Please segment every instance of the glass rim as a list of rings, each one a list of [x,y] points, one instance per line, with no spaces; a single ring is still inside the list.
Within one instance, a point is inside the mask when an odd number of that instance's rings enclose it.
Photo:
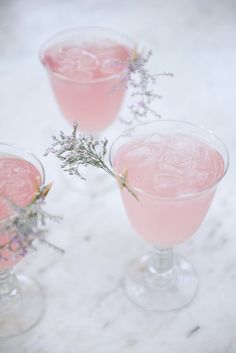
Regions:
[[[90,84],[105,82],[121,76],[127,72],[126,68],[117,73],[114,73],[109,75],[104,78],[99,78],[91,80],[81,80],[70,78],[64,75],[52,70],[46,65],[45,64],[43,60],[43,55],[47,46],[48,43],[52,40],[64,34],[81,30],[97,30],[106,31],[122,37],[132,44],[134,48],[135,46],[135,41],[127,36],[121,33],[115,31],[109,28],[100,26],[78,26],[80,27],[75,27],[63,30],[56,33],[55,33],[46,40],[41,46],[39,50],[39,57],[40,61],[47,71],[60,78],[66,81],[73,82],[73,83]]]
[[[207,187],[202,189],[203,190],[188,193],[184,193],[174,196],[164,196],[156,195],[152,193],[144,191],[140,188],[129,185],[132,189],[132,191],[136,191],[140,194],[147,196],[154,199],[168,200],[172,200],[176,201],[198,197],[208,191],[212,189],[223,179],[227,172],[229,167],[230,161],[229,153],[227,148],[224,142],[211,130],[206,128],[202,125],[197,125],[197,124],[182,120],[168,119],[163,120],[151,121],[138,124],[132,127],[127,129],[120,134],[112,143],[110,147],[109,154],[109,162],[115,174],[117,174],[113,166],[112,159],[113,150],[114,146],[117,142],[120,139],[124,136],[130,131],[134,130],[142,126],[154,124],[165,123],[175,123],[180,124],[191,127],[197,129],[201,132],[202,131],[208,134],[220,143],[223,147],[226,153],[226,160],[224,160],[224,171],[216,181],[212,184]]]
[[[16,149],[17,151],[25,153],[34,159],[39,165],[41,169],[42,175],[42,180],[41,185],[44,185],[45,183],[45,170],[43,165],[39,158],[34,154],[28,150],[20,146],[14,144],[8,143],[0,142],[0,155],[1,153],[1,146],[4,146]],[[0,220],[0,224],[1,224],[8,221],[12,217],[14,217],[14,215],[11,215],[10,217]]]

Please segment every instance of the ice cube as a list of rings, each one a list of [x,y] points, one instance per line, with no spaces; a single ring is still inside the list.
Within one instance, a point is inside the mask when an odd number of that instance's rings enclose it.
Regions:
[[[154,177],[154,188],[156,193],[160,196],[174,196],[178,195],[181,191],[182,186],[184,182],[184,178],[178,175],[160,174],[159,174]]]
[[[167,142],[167,136],[163,136],[163,135],[158,133],[154,133],[150,135],[145,139],[145,143],[150,144],[148,143],[153,144],[160,144],[158,143],[166,144]]]
[[[104,62],[109,59],[116,59],[127,62],[127,61],[129,57],[129,53],[128,48],[125,47],[119,44],[114,43],[114,45],[106,46],[106,47],[101,45],[98,47],[96,47],[96,51],[93,52],[95,52],[98,59],[99,60],[102,62]]]
[[[81,55],[82,49],[78,46],[69,46],[64,48],[64,55],[69,58],[73,58],[71,59],[75,60]]]
[[[126,153],[126,157],[134,159],[136,159],[138,163],[139,159],[140,160],[148,159],[150,155],[150,148],[148,146],[142,145],[138,145],[133,148],[128,150]]]
[[[178,152],[180,151],[169,151],[165,154],[164,159],[164,164],[173,167],[182,168],[186,168],[191,166],[191,159],[187,158],[187,156],[183,153]]]
[[[149,146],[143,145],[139,145],[127,151],[125,155],[126,163],[129,164],[134,164],[135,162],[136,168],[140,169],[145,168],[154,167],[155,163],[155,154],[151,147]]]
[[[77,65],[79,68],[90,69],[88,70],[93,70],[97,69],[100,65],[100,63],[96,56],[91,53],[90,53],[86,51],[82,50],[80,54],[77,59]]]
[[[71,46],[66,48],[66,50],[64,50],[63,57],[69,59],[73,60],[73,61],[79,69],[86,69],[93,70],[99,67],[100,64],[95,55],[88,51],[84,50],[78,46]]]
[[[188,138],[190,137],[183,135],[185,134],[176,134],[172,136],[169,136],[169,148],[174,150],[175,151],[180,151],[184,150],[187,151],[193,148],[191,146],[193,142]]]
[[[57,69],[56,71],[64,75],[69,75],[74,72],[76,68],[75,64],[73,60],[69,58],[64,58],[59,62],[58,63]]]
[[[53,56],[49,53],[45,53],[44,57],[43,58],[43,64],[48,68],[53,71],[58,71],[58,70],[60,66],[59,61],[58,63],[57,57]]]
[[[68,58],[63,58],[63,59],[60,63],[60,65],[57,70],[57,72],[67,77],[68,78],[75,80],[86,81],[92,80],[93,76],[93,73],[89,70],[82,68],[78,68],[75,61],[72,60],[74,59]]]

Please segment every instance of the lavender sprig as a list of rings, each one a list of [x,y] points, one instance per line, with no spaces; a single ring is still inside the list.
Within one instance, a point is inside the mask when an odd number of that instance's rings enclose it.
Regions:
[[[32,201],[29,205],[23,208],[20,207],[7,198],[4,198],[5,201],[12,213],[12,215],[6,220],[1,221],[0,226],[0,234],[6,235],[6,242],[0,246],[0,259],[6,260],[3,255],[5,251],[10,251],[13,258],[21,257],[26,255],[29,249],[35,249],[33,242],[37,240],[42,243],[51,247],[59,253],[63,253],[65,251],[53,244],[49,243],[46,239],[47,230],[45,226],[48,220],[59,221],[61,217],[54,216],[47,213],[43,208],[45,204],[45,198],[51,187],[51,183],[47,185],[40,187]]]
[[[61,168],[65,171],[72,175],[76,175],[83,180],[87,179],[81,174],[80,169],[81,166],[85,167],[89,166],[93,166],[102,169],[114,177],[115,176],[112,170],[107,166],[105,162],[105,158],[107,151],[107,145],[108,141],[107,139],[99,140],[95,137],[91,135],[87,136],[82,134],[77,134],[77,129],[78,125],[74,123],[72,134],[70,135],[65,135],[61,130],[58,137],[52,136],[53,140],[52,144],[46,152],[45,155],[46,157],[49,153],[53,153],[61,162]]]
[[[163,76],[168,76],[172,78],[173,74],[164,72],[156,74],[151,74],[147,68],[147,64],[152,54],[151,50],[146,53],[139,53],[135,47],[131,54],[130,58],[128,62],[128,68],[127,73],[120,83],[131,90],[131,96],[135,102],[128,106],[131,114],[131,119],[128,120],[121,117],[121,121],[129,125],[134,122],[142,123],[147,117],[153,116],[161,119],[161,115],[156,112],[152,107],[152,105],[156,99],[160,99],[163,97],[155,91],[155,87],[158,77]]]
[[[66,135],[60,130],[59,137],[53,136],[53,142],[44,155],[46,156],[50,153],[54,154],[61,162],[61,168],[71,175],[75,175],[83,180],[87,179],[81,174],[80,167],[85,167],[92,166],[103,170],[118,181],[121,188],[125,188],[137,199],[137,195],[132,190],[128,183],[127,175],[116,175],[111,168],[107,165],[105,160],[107,153],[107,148],[108,140],[105,138],[100,140],[92,135],[77,134],[78,125],[76,122],[73,126],[73,130],[71,135]]]

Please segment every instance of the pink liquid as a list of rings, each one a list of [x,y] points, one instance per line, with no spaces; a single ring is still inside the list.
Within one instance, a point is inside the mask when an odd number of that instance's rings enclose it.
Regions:
[[[116,117],[120,109],[124,96],[125,89],[124,85],[119,85],[127,69],[128,61],[130,54],[130,48],[109,40],[100,40],[99,42],[83,43],[64,43],[55,45],[47,49],[44,54],[43,61],[44,65],[48,68],[48,73],[54,93],[60,108],[65,117],[72,123],[78,122],[80,131],[91,133],[97,133],[109,126]]]
[[[139,199],[139,203],[125,188],[121,193],[128,216],[134,228],[146,241],[163,248],[176,245],[184,241],[194,233],[202,222],[212,201],[215,191],[214,186],[224,173],[224,164],[223,159],[219,153],[199,138],[182,134],[168,135],[154,134],[144,139],[138,139],[119,148],[114,157],[114,167],[117,172],[122,173],[127,169],[129,185],[134,188]]]
[[[0,222],[2,223],[12,215],[13,211],[11,207],[11,202],[21,207],[25,207],[31,202],[41,183],[41,176],[38,170],[28,161],[12,156],[5,157],[0,157]],[[16,256],[13,252],[9,250],[7,246],[2,246],[7,243],[8,243],[12,235],[0,232],[0,247],[1,245],[0,254],[0,271],[11,267],[20,260],[21,256]]]

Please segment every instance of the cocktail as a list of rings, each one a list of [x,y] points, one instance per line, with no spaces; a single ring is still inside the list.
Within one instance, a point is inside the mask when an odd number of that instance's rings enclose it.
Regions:
[[[65,31],[57,34],[50,38],[43,46],[40,51],[40,59],[47,71],[51,86],[59,106],[64,116],[72,125],[76,121],[79,126],[79,130],[83,132],[96,134],[108,127],[114,120],[117,116],[121,107],[124,98],[125,88],[124,78],[127,72],[128,64],[134,44],[130,39],[111,30],[105,28],[93,27],[81,27],[79,28]]]
[[[125,277],[125,287],[128,295],[137,305],[150,310],[170,310],[177,309],[189,303],[193,298],[197,289],[197,277],[193,268],[187,261],[174,255],[172,248],[190,238],[200,226],[207,213],[213,199],[218,184],[227,171],[229,159],[226,147],[213,133],[202,128],[183,122],[163,120],[138,126],[126,131],[112,144],[110,155],[110,160],[115,174],[125,176],[129,187],[139,200],[132,195],[127,188],[123,188],[121,192],[123,203],[130,221],[134,228],[143,239],[154,246],[152,252],[138,261],[131,263]]]
[[[43,312],[43,298],[40,287],[33,281],[27,277],[21,275],[16,276],[12,268],[25,256],[27,247],[26,238],[22,235],[27,232],[23,227],[23,222],[19,228],[20,219],[15,218],[19,209],[25,208],[32,203],[41,187],[44,183],[45,176],[43,167],[40,161],[32,154],[12,145],[0,143],[0,148],[0,337],[5,337],[19,334],[26,331],[34,325],[40,318]],[[29,233],[28,241],[34,240]],[[21,229],[22,233],[18,230]]]

